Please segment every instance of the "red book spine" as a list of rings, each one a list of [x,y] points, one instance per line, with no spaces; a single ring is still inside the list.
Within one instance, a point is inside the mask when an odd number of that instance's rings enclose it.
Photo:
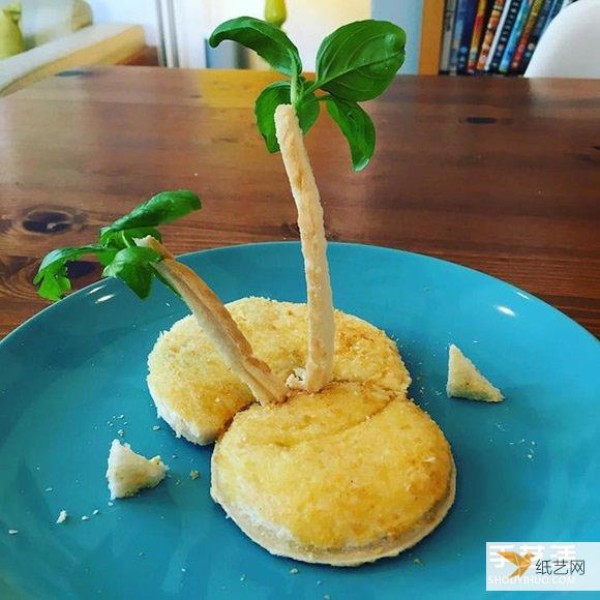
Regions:
[[[487,60],[505,4],[507,0],[495,0],[494,4],[491,10],[481,48],[476,66],[476,70],[480,71],[484,71]]]

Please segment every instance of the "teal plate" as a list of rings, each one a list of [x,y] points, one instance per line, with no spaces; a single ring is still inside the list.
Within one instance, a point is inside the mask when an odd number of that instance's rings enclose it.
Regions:
[[[209,497],[211,448],[198,448],[176,437],[158,420],[145,384],[146,357],[159,333],[187,313],[184,304],[158,284],[150,300],[142,303],[118,281],[106,280],[89,287],[40,313],[0,342],[0,598],[160,598],[344,599],[475,598],[485,595],[485,541],[600,541],[598,512],[600,425],[600,343],[582,328],[540,300],[489,276],[441,260],[383,248],[334,243],[328,247],[336,307],[372,322],[396,339],[413,377],[412,396],[439,423],[452,445],[458,469],[458,490],[455,504],[445,521],[429,537],[401,556],[351,570],[309,565],[271,556],[244,536]],[[181,258],[203,275],[224,301],[255,295],[300,302],[306,297],[298,243],[271,243],[210,250]],[[170,477],[156,489],[110,506],[104,475],[109,446],[119,430],[134,449],[148,456],[160,454],[170,467]],[[498,406],[446,398],[447,347],[455,342],[508,397]],[[62,508],[71,516],[65,524],[54,523]],[[193,468],[201,473],[199,480],[188,477]]]

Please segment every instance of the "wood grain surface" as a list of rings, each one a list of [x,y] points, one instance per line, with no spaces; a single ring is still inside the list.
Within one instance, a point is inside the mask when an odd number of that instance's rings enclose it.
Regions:
[[[378,128],[377,152],[368,169],[358,174],[351,172],[347,143],[325,113],[306,139],[325,207],[328,239],[383,245],[442,257],[494,275],[543,298],[600,336],[600,81],[427,77],[398,77],[384,97],[366,105]],[[165,240],[174,253],[247,242],[298,238],[295,210],[279,155],[268,155],[253,123],[253,99],[274,74],[248,71],[194,71],[128,67],[69,71],[0,100],[0,338],[45,306],[30,283],[42,256],[56,246],[84,244],[94,238],[99,228],[159,190],[190,187],[204,197],[204,208],[199,213],[165,228]],[[100,272],[91,262],[74,265],[78,286],[92,282]]]

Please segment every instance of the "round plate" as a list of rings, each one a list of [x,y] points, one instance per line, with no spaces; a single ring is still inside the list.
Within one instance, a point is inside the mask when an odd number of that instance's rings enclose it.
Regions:
[[[439,423],[453,447],[458,473],[457,501],[445,521],[429,537],[401,556],[350,570],[310,565],[272,556],[245,537],[209,497],[211,448],[198,448],[178,438],[157,417],[145,384],[146,358],[159,333],[188,312],[182,302],[158,283],[149,301],[141,302],[118,281],[108,280],[89,287],[40,313],[0,342],[0,598],[318,598],[359,598],[396,599],[405,592],[416,598],[472,598],[485,594],[485,541],[591,541],[600,539],[600,522],[590,516],[597,514],[600,365],[600,344],[590,334],[550,306],[509,285],[475,271],[436,259],[383,248],[335,243],[328,247],[336,307],[370,321],[396,339],[413,377],[412,396]],[[306,293],[298,243],[271,243],[219,249],[188,255],[181,259],[199,272],[225,302],[251,295],[303,302]],[[110,505],[104,474],[110,442],[118,437],[146,456],[161,455],[170,468],[170,477],[157,488]],[[447,346],[455,342],[506,395],[505,402],[495,405],[446,398]],[[54,523],[63,508],[71,515],[65,524]],[[199,470],[201,477],[192,481],[190,470]]]

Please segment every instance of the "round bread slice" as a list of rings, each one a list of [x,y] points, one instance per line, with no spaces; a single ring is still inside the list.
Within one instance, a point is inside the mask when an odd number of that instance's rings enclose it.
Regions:
[[[148,386],[159,415],[172,427],[177,435],[200,445],[212,443],[238,411],[254,401],[251,392],[227,367],[192,315],[175,323],[170,330],[160,336],[149,357]],[[306,362],[307,340],[307,305],[250,297],[227,304],[227,308],[250,343],[256,356],[269,365],[272,371],[284,381]],[[405,394],[411,380],[395,345],[384,332],[356,317],[335,311],[336,330],[333,381],[365,381]]]
[[[301,392],[284,404],[264,407],[255,404],[238,414],[228,429],[217,442],[212,456],[211,495],[249,537],[273,554],[313,563],[352,566],[395,555],[418,542],[441,522],[455,499],[455,469],[450,447],[439,427],[429,416],[401,393],[359,383],[335,383],[314,394]]]

